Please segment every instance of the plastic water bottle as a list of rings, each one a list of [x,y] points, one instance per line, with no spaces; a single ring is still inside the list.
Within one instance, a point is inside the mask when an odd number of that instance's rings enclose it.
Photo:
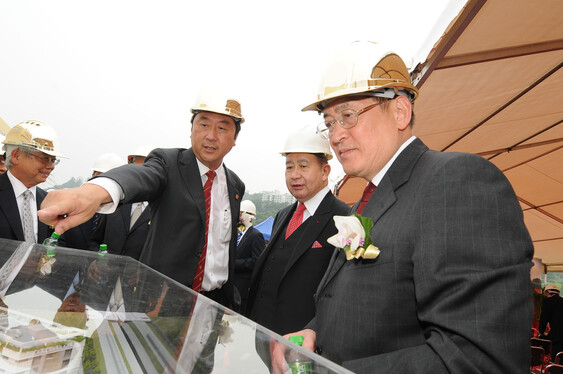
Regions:
[[[61,235],[56,233],[57,232],[53,232],[51,236],[47,238],[43,241],[43,245],[47,246],[47,251],[46,256],[49,257],[54,257],[55,255],[55,249],[58,245],[58,239],[59,239]]]
[[[286,361],[290,369],[292,374],[313,374],[313,367],[311,359],[302,354],[295,350],[287,350],[286,353]],[[304,340],[303,336],[293,336],[288,338],[290,341],[300,346],[302,346]]]
[[[37,269],[41,274],[45,276],[51,274],[52,270],[52,267],[56,261],[55,256],[55,249],[58,245],[58,239],[62,236],[54,231],[50,237],[46,238],[43,242],[43,244],[46,248],[46,253],[43,253],[40,258],[38,264]]]
[[[107,244],[100,244],[98,252],[98,257],[96,260],[96,264],[99,269],[100,269],[101,275],[101,279],[96,282],[99,286],[100,285],[107,283],[107,259],[105,256],[107,253]]]

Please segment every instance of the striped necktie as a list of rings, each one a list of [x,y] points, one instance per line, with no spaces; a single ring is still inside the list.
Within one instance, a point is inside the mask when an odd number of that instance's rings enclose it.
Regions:
[[[217,172],[209,170],[206,174],[208,178],[204,186],[205,207],[206,211],[205,229],[205,233],[204,244],[198,263],[195,276],[192,285],[192,289],[197,292],[201,291],[204,274],[205,265],[208,239],[209,224],[209,220],[211,207],[211,192],[213,181]]]

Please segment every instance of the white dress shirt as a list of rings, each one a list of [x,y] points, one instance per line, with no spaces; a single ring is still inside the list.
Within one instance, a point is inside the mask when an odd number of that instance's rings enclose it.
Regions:
[[[38,236],[37,234],[38,230],[38,224],[36,192],[36,185],[28,188],[20,181],[8,170],[7,173],[8,177],[13,189],[18,207],[19,212],[19,216],[22,223],[22,229],[24,225],[23,220],[23,208],[24,198],[23,194],[26,190],[30,190],[34,198],[30,202],[30,210],[33,223],[33,231],[35,235],[35,242],[37,242]]]
[[[215,171],[217,173],[212,185],[211,196],[211,206],[206,259],[204,273],[204,278],[202,284],[202,290],[209,291],[219,288],[228,280],[229,248],[232,224],[231,219],[231,212],[225,170],[222,163]],[[105,214],[113,213],[117,207],[120,200],[124,198],[124,193],[119,184],[111,179],[103,177],[99,177],[87,182],[98,185],[107,190],[112,199],[112,202],[103,204],[97,212]],[[196,158],[203,186],[207,180],[206,172],[211,170],[204,165]]]
[[[324,198],[328,192],[330,192],[328,186],[325,186],[310,199],[304,202],[305,208],[303,215],[303,222],[311,216],[313,216]]]

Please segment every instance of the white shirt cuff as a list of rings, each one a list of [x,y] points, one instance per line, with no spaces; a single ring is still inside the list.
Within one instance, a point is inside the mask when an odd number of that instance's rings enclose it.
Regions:
[[[124,193],[121,187],[118,183],[111,179],[106,177],[101,177],[93,179],[85,183],[95,184],[103,188],[111,195],[112,201],[101,205],[97,211],[99,213],[106,214],[110,214],[114,212],[117,208],[120,202],[124,197]]]

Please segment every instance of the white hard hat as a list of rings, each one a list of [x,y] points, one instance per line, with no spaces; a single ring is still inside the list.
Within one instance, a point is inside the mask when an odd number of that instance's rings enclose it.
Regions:
[[[131,158],[136,156],[147,157],[148,155],[154,148],[152,145],[148,145],[144,144],[146,145],[140,145],[136,147],[134,151],[127,156],[128,160]]]
[[[315,110],[321,112],[328,101],[347,96],[356,96],[370,92],[370,95],[393,99],[398,94],[405,94],[413,103],[418,95],[418,89],[413,85],[407,68],[400,56],[378,43],[355,41],[339,52],[328,65],[322,76],[316,101],[302,109],[302,111]]]
[[[243,212],[252,213],[250,214],[256,215],[256,208],[253,202],[249,200],[243,200],[241,203],[240,207],[240,211]]]
[[[52,156],[67,158],[61,152],[58,136],[52,127],[43,122],[33,120],[20,123],[11,128],[6,137],[2,143],[8,145],[23,146],[34,149]]]
[[[327,160],[329,160],[333,157],[328,139],[323,138],[316,133],[316,129],[309,126],[307,126],[298,131],[293,133],[288,137],[282,150],[280,153],[285,156],[290,153],[309,153],[313,154],[322,153],[326,155]]]
[[[107,153],[99,156],[92,165],[91,170],[95,172],[99,172],[103,173],[109,170],[114,168],[125,164],[124,160],[120,157],[114,153]]]
[[[245,121],[241,111],[241,105],[238,100],[228,96],[217,88],[211,87],[200,92],[193,107],[191,108],[191,112],[195,114],[196,113],[202,111],[212,112],[229,116],[241,124]]]

